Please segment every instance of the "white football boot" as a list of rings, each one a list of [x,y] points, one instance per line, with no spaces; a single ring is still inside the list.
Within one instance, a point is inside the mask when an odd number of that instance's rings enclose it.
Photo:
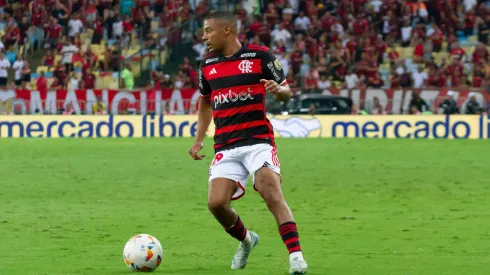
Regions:
[[[232,269],[243,269],[247,265],[248,259],[249,256],[251,251],[259,242],[259,237],[255,232],[249,231],[248,231],[247,235],[249,235],[245,238],[250,238],[249,240],[245,240],[241,242],[232,261],[231,268]]]
[[[290,260],[290,266],[289,273],[292,275],[302,274],[306,274],[307,272],[308,267],[306,261],[301,257],[295,257],[291,259]]]

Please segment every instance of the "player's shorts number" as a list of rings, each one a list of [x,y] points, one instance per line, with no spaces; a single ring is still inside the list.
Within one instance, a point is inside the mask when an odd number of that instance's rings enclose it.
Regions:
[[[223,154],[222,153],[218,153],[217,155],[216,153],[214,160],[213,159],[212,165],[214,165],[218,162],[223,158]]]

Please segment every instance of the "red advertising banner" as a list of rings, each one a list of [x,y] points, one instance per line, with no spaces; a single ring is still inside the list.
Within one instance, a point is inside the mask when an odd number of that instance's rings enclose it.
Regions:
[[[44,92],[24,90],[12,90],[0,91],[0,102],[12,101],[14,112],[24,114],[33,113],[56,114],[59,109],[63,109],[68,105],[73,106],[74,114],[93,114],[92,107],[99,97],[105,105],[108,113],[119,114],[127,111],[133,113],[145,114],[149,113],[162,114],[196,114],[199,98],[199,89],[170,89],[158,90],[152,89],[150,90],[127,91],[113,90],[61,90]],[[378,98],[387,113],[396,114],[407,113],[409,104],[413,92],[417,92],[431,107],[432,111],[437,112],[438,106],[449,94],[455,99],[459,107],[463,106],[472,94],[481,105],[485,107],[490,100],[490,94],[484,92],[465,90],[435,89],[410,90],[390,89],[359,89],[347,90],[331,89],[324,90],[323,94],[330,94],[351,97],[355,103],[362,108],[369,110],[374,98]]]

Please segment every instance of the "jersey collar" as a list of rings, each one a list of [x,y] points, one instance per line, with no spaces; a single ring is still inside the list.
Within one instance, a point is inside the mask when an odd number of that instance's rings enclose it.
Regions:
[[[228,57],[224,56],[221,52],[220,56],[220,60],[226,61],[229,60],[234,60],[247,49],[246,45],[244,44],[242,44],[242,47],[235,53],[232,56]]]

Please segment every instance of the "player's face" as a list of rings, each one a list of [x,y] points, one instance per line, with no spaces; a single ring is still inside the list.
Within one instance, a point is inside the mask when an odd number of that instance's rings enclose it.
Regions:
[[[223,47],[223,43],[225,34],[225,30],[224,26],[214,19],[209,19],[204,21],[204,30],[202,39],[207,46],[209,52],[218,52],[222,51]]]

